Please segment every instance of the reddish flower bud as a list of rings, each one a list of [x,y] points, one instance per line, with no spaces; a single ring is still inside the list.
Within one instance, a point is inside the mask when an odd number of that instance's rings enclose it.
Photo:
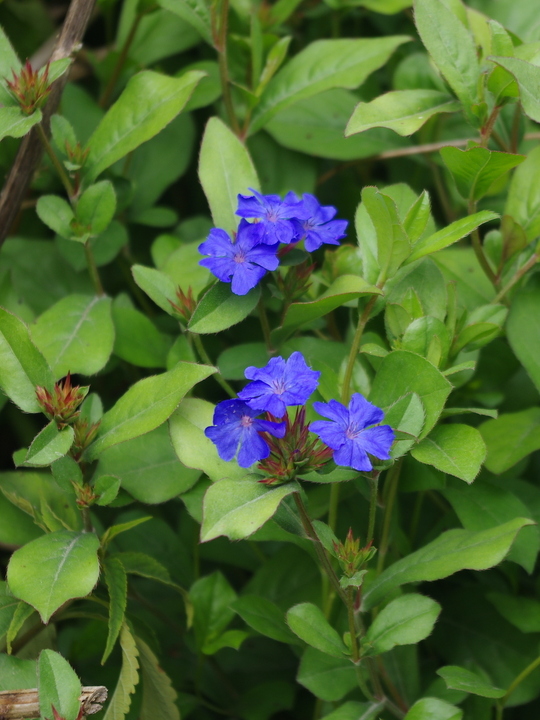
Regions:
[[[73,425],[74,435],[74,441],[71,450],[72,456],[77,462],[86,448],[92,443],[96,436],[100,425],[100,421],[93,423],[78,418]]]
[[[188,289],[187,294],[183,292],[179,286],[176,292],[178,303],[173,303],[170,299],[169,302],[177,315],[186,323],[189,321],[195,309],[197,303],[193,295],[193,290],[191,286]]]
[[[344,543],[333,543],[334,551],[345,576],[350,578],[372,558],[376,551],[372,546],[372,540],[363,548],[360,547],[360,539],[353,536],[352,528],[350,528]]]
[[[34,71],[28,59],[24,66],[18,74],[13,71],[13,80],[6,82],[8,88],[12,95],[19,104],[20,108],[25,114],[29,115],[42,106],[50,93],[51,89],[51,83],[49,83],[49,63],[43,71]]]
[[[38,386],[36,388],[36,396],[41,407],[46,416],[51,420],[55,420],[59,427],[73,423],[79,415],[78,409],[88,393],[90,386],[72,386],[70,373],[69,372],[63,381],[56,382],[52,393],[45,388]]]

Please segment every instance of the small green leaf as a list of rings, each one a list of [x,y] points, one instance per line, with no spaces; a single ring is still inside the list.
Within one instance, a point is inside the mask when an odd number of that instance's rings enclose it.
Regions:
[[[522,459],[540,448],[540,408],[533,407],[516,413],[508,413],[500,415],[497,419],[485,421],[479,428],[487,447],[486,468],[491,472],[498,474],[505,472],[516,464]]]
[[[510,183],[504,212],[511,217],[524,229],[528,242],[534,240],[540,233],[540,145],[529,152],[526,159],[516,170],[513,174]]]
[[[461,720],[463,716],[463,711],[454,705],[440,699],[432,697],[425,697],[414,703],[414,704],[406,714],[404,720]]]
[[[416,644],[430,635],[441,610],[440,605],[431,599],[418,594],[406,594],[390,602],[377,616],[365,635],[366,653],[375,655],[387,652],[398,645]]]
[[[173,369],[160,375],[148,377],[134,384],[102,418],[97,439],[87,450],[85,454],[88,460],[94,460],[107,448],[151,431],[160,425],[172,414],[182,398],[193,386],[216,371],[213,367],[191,363],[179,362]]]
[[[133,307],[124,305],[120,296],[112,303],[112,317],[115,333],[113,353],[123,360],[139,367],[161,368],[166,366],[166,357],[171,344],[167,338],[146,315]]]
[[[12,644],[25,623],[32,615],[35,612],[33,607],[22,601],[16,604],[9,626],[6,633],[6,648],[8,653],[11,654],[12,650]]]
[[[102,537],[101,542],[102,549],[105,550],[107,546],[116,536],[133,528],[147,521],[152,519],[150,515],[142,518],[138,518],[134,520],[110,526],[105,532]]]
[[[108,633],[106,647],[101,662],[102,665],[106,662],[115,645],[122,628],[127,602],[127,577],[126,572],[121,561],[113,556],[106,558],[103,564],[104,575],[109,595],[109,610]]]
[[[223,479],[210,486],[205,495],[203,508],[203,521],[201,529],[201,542],[206,542],[224,534],[232,540],[239,540],[250,536],[274,515],[283,498],[292,493],[299,491],[296,483],[292,482],[270,489],[258,482],[261,477],[246,475],[246,479],[240,480]]]
[[[511,305],[506,328],[509,343],[517,357],[525,368],[536,388],[540,390],[540,315],[538,311],[540,299],[540,283],[534,276],[526,286],[515,295]]]
[[[21,109],[17,107],[0,107],[0,141],[5,137],[21,138],[29,132],[31,128],[41,122],[42,118],[42,113],[40,109],[36,110],[30,115],[23,113]]]
[[[100,475],[94,483],[93,490],[98,497],[96,503],[101,506],[106,506],[112,503],[117,497],[120,487],[121,480],[118,477],[110,475]]]
[[[400,90],[386,93],[367,103],[362,102],[357,105],[344,132],[347,137],[377,127],[383,127],[388,128],[403,136],[411,135],[421,127],[434,115],[447,112],[457,112],[461,105],[450,96],[439,91],[426,89]]]
[[[218,571],[197,580],[190,589],[189,594],[193,606],[194,616],[193,624],[198,647],[201,649],[219,637],[236,614],[229,606],[236,600],[236,594],[222,573]]]
[[[11,594],[5,581],[0,581],[0,639],[2,639],[7,632],[12,622],[14,614],[19,603],[19,601]]]
[[[236,295],[232,293],[230,284],[218,282],[206,292],[198,304],[188,324],[188,329],[192,332],[200,334],[216,333],[228,328],[244,320],[257,305],[261,292],[260,287],[256,286],[245,295]]]
[[[151,649],[141,638],[137,637],[136,643],[139,654],[143,684],[142,701],[139,716],[140,720],[154,720],[158,718],[162,720],[180,720],[180,714],[176,704],[177,694],[169,677],[160,666],[157,658]]]
[[[504,57],[490,56],[490,60],[506,70],[516,79],[520,92],[520,97],[524,112],[534,121],[540,122],[540,69],[537,65],[515,57]]]
[[[104,720],[123,720],[130,709],[131,703],[131,696],[135,691],[136,686],[139,681],[139,675],[138,671],[139,665],[138,659],[139,653],[134,639],[127,625],[124,622],[120,634],[120,644],[122,651],[122,665],[118,681],[113,695],[105,713]]]
[[[54,421],[52,421],[35,437],[26,454],[24,464],[32,466],[46,466],[50,465],[57,460],[67,454],[73,443],[74,437],[74,432],[72,426],[67,426],[59,431]]]
[[[240,218],[235,214],[238,204],[237,194],[249,194],[249,187],[260,191],[260,186],[256,171],[247,149],[233,132],[218,118],[212,118],[208,121],[202,140],[199,163],[199,177],[209,204],[215,226],[221,228],[230,233],[236,229]]]
[[[133,265],[131,269],[134,279],[138,286],[163,310],[170,315],[174,315],[172,303],[178,304],[178,299],[176,295],[176,287],[173,281],[164,273],[158,270],[140,265]]]
[[[75,217],[73,210],[67,201],[60,197],[55,195],[42,195],[37,202],[36,209],[37,214],[44,224],[63,237],[70,240],[74,235],[72,227]]]
[[[463,150],[448,145],[440,150],[441,157],[453,176],[460,194],[466,199],[476,202],[486,195],[493,184],[509,171],[524,161],[527,156],[494,151],[481,147],[474,147],[467,150]]]
[[[177,15],[194,27],[206,41],[213,46],[214,42],[212,36],[210,14],[209,9],[204,0],[159,0],[159,4],[164,8]]]
[[[348,658],[338,658],[327,655],[309,646],[302,657],[298,672],[297,681],[320,699],[330,702],[335,702],[340,700],[352,690],[357,687],[357,680],[355,668]]]
[[[285,616],[282,610],[274,603],[270,600],[264,597],[256,595],[244,595],[233,602],[230,606],[249,626],[258,632],[279,642],[290,644],[297,644],[298,640],[285,623]]]
[[[104,232],[109,225],[113,218],[116,210],[116,195],[112,184],[109,180],[104,180],[90,186],[84,191],[77,203],[76,210],[76,219],[91,235],[96,236]]]
[[[453,244],[459,240],[467,236],[474,230],[481,225],[485,223],[498,218],[497,214],[490,211],[481,211],[455,221],[441,230],[428,237],[420,239],[414,246],[412,252],[405,262],[408,264],[425,256],[439,251]]]
[[[412,456],[420,462],[432,465],[439,470],[459,478],[468,483],[472,482],[478,474],[486,456],[486,446],[481,435],[477,429],[467,425],[453,423],[446,425],[439,425],[411,451]]]
[[[94,533],[81,533],[66,531],[58,531],[39,538],[27,544],[13,553],[8,566],[7,577],[10,588],[14,595],[34,607],[39,613],[43,622],[47,623],[54,612],[65,602],[71,599],[85,596],[90,593],[98,580],[99,564],[97,553],[99,542]]]
[[[82,691],[80,680],[68,662],[59,654],[47,648],[40,653],[38,663],[38,693],[41,718],[53,718],[52,706],[54,707],[60,716],[66,720],[74,720],[78,717],[81,703],[79,699]]]
[[[347,648],[336,630],[329,624],[321,610],[310,602],[296,605],[287,612],[287,622],[292,631],[309,645],[326,654],[335,657],[341,657],[347,653]]]
[[[505,694],[505,690],[498,688],[494,686],[472,671],[458,666],[446,666],[437,670],[437,674],[443,678],[448,688],[463,691],[472,694],[490,698],[502,698]]]

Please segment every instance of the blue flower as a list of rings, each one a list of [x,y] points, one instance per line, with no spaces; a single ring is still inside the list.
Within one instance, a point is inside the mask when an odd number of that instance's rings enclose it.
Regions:
[[[303,405],[317,387],[320,373],[309,368],[300,352],[294,352],[286,362],[282,357],[272,358],[266,366],[260,369],[252,366],[246,368],[245,373],[246,378],[255,381],[250,383],[238,393],[239,398],[247,402],[249,407],[259,411],[265,410],[276,417],[284,417],[287,406],[294,406]]]
[[[248,468],[256,462],[267,458],[270,454],[270,448],[268,444],[258,433],[267,432],[279,438],[284,438],[286,427],[286,422],[272,422],[255,418],[259,413],[240,400],[230,399],[219,403],[215,409],[213,419],[214,425],[205,429],[205,435],[216,445],[220,458],[226,461],[232,460],[235,456],[239,447],[238,458],[238,463],[241,467]]]
[[[263,227],[258,224],[250,224],[245,220],[241,220],[235,240],[230,237],[224,230],[217,228],[211,230],[206,241],[201,244],[198,249],[202,254],[211,256],[202,260],[198,263],[207,268],[220,280],[224,282],[232,282],[231,287],[233,293],[237,295],[245,295],[261,280],[268,270],[276,270],[279,264],[275,249],[265,244],[261,244],[264,233]]]
[[[277,195],[263,195],[252,188],[248,188],[254,195],[248,196],[238,195],[238,207],[236,214],[244,218],[253,218],[258,220],[258,224],[264,228],[264,237],[262,242],[271,245],[282,243],[288,244],[299,239],[297,235],[298,227],[292,220],[299,217],[298,212],[303,205],[294,192],[289,192],[283,200]]]
[[[354,393],[348,407],[335,400],[325,403],[317,402],[313,403],[314,410],[331,421],[316,421],[311,423],[310,430],[319,436],[324,443],[334,450],[334,461],[339,465],[350,467],[363,472],[372,470],[372,465],[368,457],[368,453],[379,459],[386,460],[390,458],[389,451],[394,439],[394,432],[389,425],[378,425],[384,418],[383,410],[368,402],[360,393]]]
[[[333,220],[337,210],[332,206],[322,206],[314,195],[307,193],[302,196],[302,210],[296,223],[299,239],[305,239],[305,249],[309,252],[315,251],[323,244],[340,245],[339,240],[346,237],[346,230],[348,222],[344,220]]]

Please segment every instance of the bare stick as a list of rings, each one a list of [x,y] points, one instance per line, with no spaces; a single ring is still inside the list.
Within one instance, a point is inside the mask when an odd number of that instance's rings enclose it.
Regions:
[[[0,717],[3,720],[29,720],[40,717],[38,694],[38,689],[6,691],[0,692]],[[91,686],[82,688],[82,693],[79,699],[80,700],[84,715],[90,715],[99,712],[107,698],[107,688],[103,686]]]
[[[14,163],[0,195],[0,246],[6,238],[23,202],[28,187],[41,158],[43,150],[37,129],[33,128],[21,143]],[[79,47],[91,15],[95,0],[72,0],[61,31],[57,40],[51,57],[52,61],[70,57]],[[51,93],[43,110],[43,129],[48,136],[50,118],[58,108],[63,90],[69,75],[66,73],[53,84]]]

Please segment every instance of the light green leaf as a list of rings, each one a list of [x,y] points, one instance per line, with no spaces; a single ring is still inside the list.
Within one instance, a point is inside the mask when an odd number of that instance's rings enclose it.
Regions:
[[[532,278],[526,286],[517,293],[513,299],[507,321],[507,334],[509,342],[515,354],[525,368],[529,376],[534,383],[536,388],[540,390],[540,314],[538,310],[540,306],[540,283],[536,278]]]
[[[43,354],[50,365],[56,380],[65,376],[68,372],[92,375],[98,372],[105,366],[112,352],[114,340],[114,328],[111,316],[111,299],[106,297],[75,294],[64,297],[43,313],[30,328],[33,341]]]
[[[196,384],[215,372],[214,368],[193,363],[179,362],[172,370],[159,375],[148,377],[134,384],[103,417],[97,438],[87,450],[85,454],[88,460],[94,460],[107,448],[151,431],[163,423],[175,410],[183,396]]]
[[[522,633],[536,633],[540,632],[540,601],[531,598],[508,595],[498,592],[491,592],[487,594],[488,600],[492,603],[500,614],[509,622],[519,629]]]
[[[430,635],[441,610],[440,605],[431,599],[418,594],[406,594],[390,602],[377,616],[365,636],[366,654],[375,655],[387,652],[398,645],[416,644]]]
[[[40,654],[38,662],[38,692],[40,712],[42,717],[52,718],[53,714],[52,710],[53,706],[61,717],[67,720],[76,720],[79,714],[80,704],[79,698],[82,690],[80,680],[68,662],[59,654],[49,649],[45,649]]]
[[[383,38],[359,39],[319,40],[311,43],[274,76],[268,85],[254,113],[250,129],[251,134],[260,129],[279,111],[300,100],[323,92],[332,88],[341,87],[353,89],[361,85],[368,76],[384,64],[398,46],[411,39],[406,36],[389,36]]]
[[[213,424],[214,405],[206,401],[193,398],[187,398],[181,402],[178,408],[169,421],[172,444],[177,455],[181,462],[189,468],[193,468],[203,471],[213,482],[223,478],[236,479],[245,478],[247,470],[239,467],[235,459],[228,462],[220,459],[216,447],[212,441],[204,435],[204,430]]]
[[[357,105],[349,121],[345,131],[347,137],[377,127],[388,128],[403,136],[409,136],[415,132],[421,127],[434,115],[447,112],[457,112],[460,108],[460,104],[447,94],[435,90],[423,89],[416,90],[399,90],[386,93],[367,103],[362,102]]]
[[[256,286],[245,295],[235,295],[231,290],[230,284],[218,282],[206,292],[198,304],[189,322],[188,327],[190,331],[199,334],[216,333],[228,328],[244,320],[257,305],[261,293],[260,286]]]
[[[18,72],[21,67],[20,61],[10,41],[3,28],[0,27],[0,77],[3,79],[12,79],[13,72]]]
[[[392,590],[408,582],[432,581],[446,577],[462,569],[481,570],[492,567],[502,561],[507,554],[521,528],[533,524],[531,520],[523,518],[516,518],[508,522],[491,529],[479,532],[457,529],[447,531],[427,545],[395,563],[386,569],[364,593],[363,609],[367,610],[377,605]]]
[[[498,688],[494,686],[472,671],[458,666],[446,666],[437,670],[437,674],[443,678],[448,688],[463,691],[472,694],[490,698],[500,698],[504,696],[505,690]]]
[[[113,556],[106,558],[103,564],[104,575],[109,595],[109,610],[108,633],[106,647],[101,661],[101,665],[105,663],[113,649],[123,626],[127,600],[127,577],[126,572],[120,560]]]
[[[83,192],[77,203],[76,210],[76,217],[78,222],[86,228],[91,235],[96,236],[104,232],[109,225],[113,218],[116,210],[116,195],[112,184],[109,180],[104,180],[90,186]]]
[[[258,632],[279,642],[290,644],[297,644],[298,640],[285,623],[285,616],[282,610],[274,603],[270,600],[264,597],[256,595],[244,595],[233,602],[230,606],[249,626]]]
[[[42,195],[38,200],[36,207],[36,211],[42,222],[58,234],[67,239],[72,239],[74,236],[72,225],[75,219],[74,213],[69,203],[64,199],[55,195]]]
[[[481,225],[485,223],[498,218],[497,214],[490,211],[481,211],[455,221],[441,230],[426,238],[420,239],[414,246],[411,254],[405,262],[410,263],[425,256],[446,248],[461,239],[467,236],[474,230]]]
[[[336,630],[329,624],[321,610],[311,603],[301,603],[291,608],[286,615],[288,625],[295,634],[309,645],[326,654],[335,657],[343,657],[347,652],[347,648]]]
[[[509,171],[524,161],[527,156],[493,151],[483,147],[474,147],[467,150],[462,150],[456,147],[448,146],[440,150],[441,157],[453,176],[459,192],[464,198],[476,202],[486,195],[493,184]]]
[[[199,579],[194,583],[189,592],[190,599],[193,605],[194,617],[193,624],[198,648],[202,649],[208,644],[219,638],[236,613],[229,607],[237,598],[236,594],[221,572],[218,571]]]
[[[176,287],[174,282],[164,273],[156,269],[147,267],[140,265],[133,265],[131,269],[134,279],[138,286],[163,310],[170,315],[174,315],[175,311],[173,310],[172,303],[178,304],[178,299],[176,295]]]
[[[235,214],[238,206],[238,194],[249,194],[249,187],[260,191],[260,185],[254,165],[246,147],[219,118],[215,117],[208,120],[202,141],[199,162],[199,178],[208,201],[215,226],[221,228],[230,233],[237,228],[240,218]]]
[[[7,632],[10,626],[19,601],[11,594],[5,581],[0,581],[0,639],[2,639]]]
[[[412,456],[420,462],[431,465],[443,472],[448,473],[463,480],[468,483],[472,482],[478,474],[486,455],[486,447],[481,435],[477,429],[467,425],[453,423],[446,425],[439,425],[411,451]]]
[[[491,56],[489,59],[509,72],[514,77],[518,84],[520,92],[520,97],[524,112],[534,121],[540,122],[540,66],[515,57],[503,57]]]
[[[57,460],[67,454],[73,443],[74,437],[74,432],[72,426],[67,426],[59,431],[54,421],[52,421],[35,437],[26,454],[24,461],[24,465],[39,466],[46,466],[50,465]]]
[[[37,109],[30,115],[24,114],[19,107],[0,107],[0,140],[6,137],[20,138],[27,134],[33,126],[42,121],[42,114],[41,110]]]
[[[357,687],[357,680],[355,668],[348,658],[338,658],[327,655],[313,648],[308,647],[302,658],[298,672],[297,681],[320,699],[330,702],[339,701],[352,690]]]
[[[404,720],[461,720],[463,716],[463,711],[454,705],[440,699],[432,697],[425,697],[414,703],[414,704],[406,714]]]
[[[139,665],[138,660],[139,652],[134,639],[128,626],[124,622],[120,634],[120,644],[122,651],[122,665],[118,681],[113,695],[105,713],[104,720],[123,720],[130,709],[131,703],[131,695],[135,692],[135,688],[139,681],[139,675],[138,671]]]
[[[241,647],[242,644],[251,634],[243,630],[231,629],[224,632],[224,633],[214,640],[207,642],[202,649],[202,652],[206,655],[213,655],[223,648],[231,648],[237,650]]]
[[[159,4],[164,8],[174,13],[193,26],[209,44],[213,46],[213,42],[211,30],[210,12],[208,7],[204,0],[159,0]]]
[[[116,536],[152,519],[150,515],[145,517],[139,518],[134,520],[110,526],[103,535],[101,539],[101,544],[102,550],[105,550],[107,546]]]
[[[5,654],[0,654],[0,691],[13,690],[14,688],[21,689],[35,689],[37,686],[37,660],[24,660]]]
[[[95,481],[93,487],[93,491],[97,496],[96,504],[100,506],[106,506],[111,504],[116,498],[120,489],[120,480],[118,477],[110,475],[100,475]]]
[[[132,364],[140,367],[161,368],[166,366],[167,353],[170,348],[170,341],[164,334],[160,332],[148,316],[135,308],[123,304],[121,296],[112,303],[112,317],[115,334],[113,351],[115,355]]]
[[[36,539],[19,549],[12,555],[8,567],[7,578],[11,592],[17,597],[31,605],[39,612],[43,622],[47,623],[53,613],[65,602],[71,599],[85,596],[90,593],[98,580],[99,564],[97,553],[99,542],[94,533],[81,533],[66,531],[58,531]]]
[[[34,608],[26,603],[22,601],[17,603],[16,607],[12,616],[12,618],[6,633],[6,649],[10,655],[12,652],[12,644],[27,620],[31,617],[34,612]]]
[[[516,170],[511,179],[504,213],[512,217],[524,230],[529,242],[533,240],[540,235],[540,146],[532,149],[528,154],[526,159]]]
[[[540,448],[540,408],[534,407],[515,413],[502,414],[497,419],[485,421],[479,428],[487,447],[486,468],[491,472],[498,474],[505,472],[525,457]]]
[[[87,182],[91,182],[104,170],[149,139],[156,135],[181,112],[198,82],[205,74],[197,71],[189,72],[179,78],[170,77],[151,71],[143,71],[132,77],[120,97],[104,117],[88,141],[87,147],[90,151],[85,167],[87,174]]]
[[[384,701],[369,703],[361,703],[353,701],[348,701],[329,714],[323,716],[323,720],[376,720],[384,707]],[[364,0],[366,5],[369,4],[383,2],[385,0],[372,0],[372,3],[368,0]]]
[[[239,540],[250,536],[274,515],[283,498],[292,493],[298,491],[298,485],[293,482],[278,486],[270,489],[258,482],[260,476],[248,476],[246,470],[246,479],[240,480],[223,479],[210,486],[205,495],[203,509],[203,521],[201,529],[201,542],[206,542],[224,534],[232,540]]]
[[[399,217],[396,204],[391,197],[382,193],[376,187],[367,187],[362,190],[362,205],[368,213],[375,231],[377,246],[376,255],[378,265],[380,269],[380,277],[378,284],[390,277],[394,276],[398,268],[407,258],[411,251],[410,243]]]

